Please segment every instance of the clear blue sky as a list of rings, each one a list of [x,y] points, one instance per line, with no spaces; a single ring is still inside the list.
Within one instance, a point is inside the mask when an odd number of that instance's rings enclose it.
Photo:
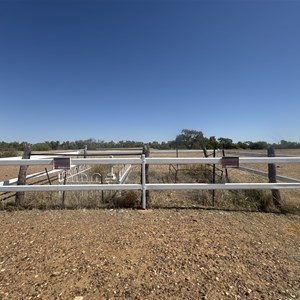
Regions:
[[[300,0],[219,1],[133,0],[86,0],[82,1],[60,0],[0,0],[0,96],[1,110],[0,121],[1,133],[0,140],[39,142],[47,140],[72,140],[93,138],[107,140],[165,141],[172,140],[184,128],[204,131],[204,136],[228,137],[235,141],[262,140],[277,142],[283,139],[300,142]]]

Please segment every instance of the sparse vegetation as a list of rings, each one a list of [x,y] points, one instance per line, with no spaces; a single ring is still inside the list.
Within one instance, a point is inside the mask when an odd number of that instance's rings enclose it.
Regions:
[[[4,151],[2,151],[0,153],[0,158],[13,157],[15,157],[19,155],[19,151],[12,149]]]
[[[104,179],[105,178],[109,171],[109,166],[107,165],[93,165],[89,171],[89,174],[100,174],[102,179],[103,181]]]
[[[49,144],[45,142],[46,143],[38,143],[33,145],[31,149],[33,151],[48,151],[52,150],[52,149]]]
[[[231,193],[231,199],[234,205],[237,209],[240,208],[244,208],[253,211],[257,211],[268,212],[272,210],[276,210],[274,206],[272,204],[272,200],[271,193],[263,190],[242,190],[240,191],[236,191],[233,193]]]
[[[120,194],[119,194],[115,197],[113,199],[112,203],[114,208],[136,208],[140,207],[140,201],[141,197],[140,196],[140,192],[134,191],[124,191]]]
[[[204,183],[208,183],[212,182],[212,171],[210,167],[206,165],[188,165],[182,172],[181,171],[183,179],[184,177],[188,177],[184,179],[186,180],[184,181],[189,182]]]

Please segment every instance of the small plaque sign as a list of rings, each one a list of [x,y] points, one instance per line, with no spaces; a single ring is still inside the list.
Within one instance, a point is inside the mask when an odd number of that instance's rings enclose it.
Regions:
[[[222,167],[225,168],[239,168],[239,157],[223,157],[222,160]]]
[[[54,158],[54,169],[70,169],[70,158],[68,157],[58,157]]]

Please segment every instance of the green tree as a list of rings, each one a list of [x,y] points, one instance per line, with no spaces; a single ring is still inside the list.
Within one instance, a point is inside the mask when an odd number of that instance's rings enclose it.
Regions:
[[[249,144],[248,143],[239,141],[236,145],[237,147],[238,148],[243,149],[247,149]]]
[[[220,137],[221,138],[218,138],[219,143],[225,148],[223,149],[231,149],[236,148],[235,144],[234,144],[232,139]]]
[[[175,141],[177,148],[195,149],[204,148],[205,148],[208,142],[207,138],[205,138],[202,132],[202,131],[183,129],[181,133],[182,134],[177,135]]]
[[[256,142],[251,142],[249,146],[249,148],[253,150],[260,149],[267,149],[268,147],[268,143],[264,141],[260,141]]]
[[[43,143],[37,143],[33,145],[31,150],[34,151],[50,151],[51,149],[51,147],[45,142]]]
[[[215,137],[216,136],[211,136],[210,138],[209,136],[207,147],[209,149],[219,148],[220,146],[220,145]]]

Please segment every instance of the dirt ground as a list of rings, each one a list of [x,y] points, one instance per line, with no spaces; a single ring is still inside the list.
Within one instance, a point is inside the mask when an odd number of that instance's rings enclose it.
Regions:
[[[178,299],[300,299],[300,216],[272,214],[183,209],[132,210],[65,210],[0,212],[1,231],[0,240],[0,299]]]

